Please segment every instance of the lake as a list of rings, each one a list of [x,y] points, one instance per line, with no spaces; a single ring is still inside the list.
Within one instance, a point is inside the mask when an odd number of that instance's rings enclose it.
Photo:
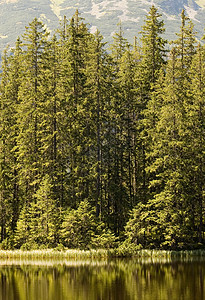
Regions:
[[[87,260],[83,261],[77,260],[64,260],[60,261],[42,260],[0,260],[0,300],[169,300],[205,300],[205,259],[199,259],[195,258],[188,261],[175,261],[159,259],[151,260],[124,259],[108,260]]]

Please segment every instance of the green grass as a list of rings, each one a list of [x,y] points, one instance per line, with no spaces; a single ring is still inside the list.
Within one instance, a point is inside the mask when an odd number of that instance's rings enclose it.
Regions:
[[[201,257],[205,257],[205,250],[180,251],[151,250],[138,250],[134,251],[122,252],[118,249],[114,249],[108,250],[104,249],[92,250],[80,250],[76,249],[64,250],[46,249],[44,250],[0,250],[0,259],[100,259],[111,258],[124,257],[147,258],[163,258],[167,259],[174,258],[180,258]]]
[[[202,257],[203,255],[205,258],[205,250],[186,250],[182,251],[164,250],[151,250],[147,249],[137,250],[130,250],[128,249],[124,251],[124,250],[119,249],[116,254],[120,257],[131,257],[144,258],[148,257],[157,258],[163,257],[161,258],[184,258],[189,257],[198,256]]]
[[[96,258],[104,258],[108,257],[108,251],[106,250],[101,249],[97,250],[80,250],[76,249],[64,250],[59,251],[54,249],[46,249],[44,250],[0,250],[0,259],[9,259],[24,258],[35,259],[39,258],[44,259],[75,259]]]

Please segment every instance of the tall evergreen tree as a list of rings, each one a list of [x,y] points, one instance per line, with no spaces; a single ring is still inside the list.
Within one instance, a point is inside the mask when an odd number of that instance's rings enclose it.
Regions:
[[[109,107],[110,115],[109,121],[108,136],[109,140],[108,144],[109,158],[108,178],[109,182],[108,194],[110,206],[112,212],[110,215],[110,221],[113,227],[115,233],[119,235],[123,228],[124,216],[121,218],[123,213],[122,210],[122,206],[127,207],[126,202],[128,197],[126,189],[124,185],[125,172],[124,167],[124,154],[125,146],[123,132],[123,117],[124,101],[120,84],[119,75],[120,67],[123,55],[126,50],[127,40],[123,36],[123,32],[120,22],[118,25],[118,30],[113,37],[113,42],[111,46],[111,65],[112,71],[110,97]]]
[[[52,182],[55,196],[59,205],[61,197],[60,195],[61,159],[62,155],[60,147],[60,118],[62,114],[63,109],[60,100],[59,92],[60,88],[60,63],[59,44],[55,35],[50,42],[48,42],[45,48],[44,58],[42,62],[42,69],[41,78],[42,82],[39,88],[43,100],[41,104],[39,116],[41,121],[40,126],[42,134],[41,135],[41,143],[40,154],[42,161],[42,176],[46,176],[44,175],[48,173]]]
[[[17,141],[18,145],[18,161],[21,166],[20,171],[21,172],[22,186],[24,186],[24,192],[26,200],[32,199],[33,195],[37,189],[42,171],[42,165],[41,156],[39,150],[42,145],[40,141],[42,137],[41,120],[41,108],[43,101],[40,88],[42,84],[42,72],[44,56],[44,51],[47,43],[48,35],[42,23],[35,18],[26,29],[26,32],[23,36],[24,59],[22,62],[24,66],[22,72],[21,85],[19,89],[19,103],[18,112],[19,116],[18,121],[19,133]]]
[[[121,58],[119,65],[118,79],[119,91],[119,95],[121,99],[120,130],[121,128],[121,177],[122,185],[124,189],[124,201],[121,201],[122,208],[123,212],[124,220],[127,218],[126,211],[130,209],[136,202],[138,197],[137,192],[139,186],[137,187],[139,180],[139,174],[137,174],[136,165],[139,158],[138,154],[139,154],[137,145],[138,141],[138,127],[137,120],[140,109],[137,100],[136,87],[136,83],[134,79],[135,75],[135,71],[137,70],[139,63],[135,58],[135,49],[134,52],[128,44]]]
[[[189,66],[194,53],[194,37],[193,30],[186,30],[186,26],[184,13],[182,11],[182,25],[178,40],[174,43],[178,46],[172,48],[166,72],[165,82],[158,89],[159,92],[155,91],[155,99],[158,99],[161,107],[158,106],[159,113],[155,115],[155,133],[152,129],[149,133],[152,145],[149,153],[150,163],[147,169],[151,173],[150,180],[150,188],[153,194],[153,199],[148,202],[149,209],[155,216],[153,219],[158,229],[158,243],[166,247],[181,247],[188,242],[189,233],[193,230],[193,210],[191,209],[193,201],[191,190],[192,174],[189,148],[190,130],[190,125],[186,111],[191,101],[190,93],[187,88],[189,87]],[[161,217],[156,217],[156,209]],[[163,224],[167,224],[166,229]],[[191,28],[188,23],[188,28]]]
[[[85,97],[87,109],[87,122],[89,125],[88,137],[89,149],[89,156],[88,161],[90,170],[90,174],[89,178],[90,182],[90,197],[95,200],[96,214],[102,218],[105,213],[105,208],[104,177],[105,171],[104,166],[104,157],[103,144],[105,141],[105,113],[107,97],[107,93],[108,83],[107,84],[109,70],[108,65],[108,56],[106,53],[104,48],[105,44],[102,40],[103,39],[99,31],[95,32],[89,45],[89,52],[86,67],[86,97]]]
[[[142,35],[141,39],[142,43],[142,50],[141,67],[140,72],[141,78],[137,79],[140,81],[142,100],[145,105],[148,99],[156,81],[159,77],[159,72],[161,68],[165,67],[166,51],[165,47],[167,42],[161,35],[165,32],[164,21],[160,19],[162,15],[158,13],[157,8],[153,5],[150,10],[146,18],[145,23],[142,27],[141,35]]]
[[[11,146],[7,144],[7,137],[10,132],[9,122],[10,123],[10,108],[11,103],[7,103],[7,94],[6,92],[9,81],[9,70],[8,55],[6,50],[3,57],[3,73],[1,79],[1,108],[0,119],[1,123],[0,130],[0,139],[1,137],[0,144],[0,216],[1,238],[1,243],[6,237],[6,227],[7,223],[8,211],[10,199],[10,185],[9,178],[11,173],[10,166],[11,168],[10,161],[8,155],[9,146]]]
[[[88,47],[91,35],[88,31],[88,29],[86,25],[80,17],[77,10],[70,22],[68,29],[68,40],[67,44],[68,54],[67,58],[70,63],[70,95],[66,98],[67,120],[67,142],[69,146],[68,149],[67,165],[69,172],[68,181],[69,189],[68,193],[71,205],[75,207],[79,202],[89,196],[89,165],[88,161],[89,157],[89,117],[89,109],[85,100],[86,70],[85,72],[88,52]]]
[[[192,231],[193,237],[196,242],[202,243],[203,239],[204,209],[204,166],[205,168],[204,159],[204,125],[205,127],[204,120],[204,96],[205,88],[204,84],[205,68],[205,55],[204,48],[199,44],[195,55],[192,60],[192,65],[190,77],[192,78],[191,87],[191,96],[192,100],[187,107],[186,111],[187,115],[187,119],[189,119],[189,144],[188,142],[191,170],[191,178],[190,205],[188,205],[188,209],[187,214],[192,215],[191,221]]]
[[[6,230],[5,225],[2,224],[2,230],[1,237],[2,241],[6,236],[12,236],[15,229],[19,214],[20,199],[19,182],[17,158],[17,137],[18,133],[17,118],[18,94],[20,85],[21,72],[22,66],[22,57],[21,42],[18,37],[16,44],[16,47],[11,52],[9,56],[6,52],[3,58],[3,69],[1,83],[1,135],[1,187],[2,185],[1,194],[1,202],[5,210],[3,214],[2,220],[6,220],[8,216],[7,225],[7,235],[5,231]]]
[[[149,180],[146,168],[148,164],[147,157],[150,145],[150,140],[148,139],[149,119],[151,116],[147,111],[148,106],[150,106],[152,95],[155,91],[155,87],[156,83],[159,79],[164,71],[166,63],[166,41],[162,36],[165,30],[163,21],[155,6],[152,6],[142,27],[141,36],[141,45],[139,61],[135,74],[135,90],[138,106],[136,128],[138,132],[138,137],[136,145],[138,152],[136,179],[138,189],[137,194],[138,202],[142,200],[145,204],[149,197],[148,188]]]

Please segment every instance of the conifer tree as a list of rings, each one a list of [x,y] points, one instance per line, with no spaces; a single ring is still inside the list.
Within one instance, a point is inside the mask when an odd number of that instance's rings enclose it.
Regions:
[[[53,189],[49,175],[45,175],[41,182],[39,188],[36,192],[34,196],[35,197],[35,201],[31,203],[30,210],[30,235],[29,242],[38,244],[36,245],[41,245],[56,246],[59,239],[58,235],[59,223],[58,225],[59,217],[59,207],[54,198]]]
[[[19,182],[17,159],[17,137],[18,133],[17,118],[18,92],[19,92],[21,74],[22,64],[22,57],[21,42],[18,37],[16,44],[16,48],[12,49],[9,56],[6,52],[3,58],[3,69],[1,81],[1,135],[1,187],[2,185],[1,193],[2,205],[8,208],[4,211],[4,215],[3,219],[5,220],[9,217],[7,225],[7,237],[12,236],[14,233],[19,214],[20,199]],[[2,231],[1,238],[3,239],[6,237],[5,226],[2,225]]]
[[[55,58],[57,70],[53,70],[56,75],[57,73],[57,78],[55,78],[55,82],[56,93],[55,97],[56,101],[56,117],[57,117],[56,121],[57,131],[56,135],[57,151],[57,168],[56,173],[58,186],[57,191],[59,197],[60,205],[62,206],[70,204],[71,196],[71,192],[70,183],[71,160],[70,156],[72,143],[70,132],[71,131],[72,123],[71,117],[73,113],[72,111],[73,103],[71,99],[73,94],[71,64],[72,62],[69,51],[70,51],[70,26],[65,15],[60,28],[58,31],[59,38],[57,42],[57,57],[55,54]]]
[[[188,143],[191,171],[191,176],[190,180],[191,182],[190,199],[187,214],[191,216],[192,235],[196,242],[201,243],[203,239],[204,210],[204,165],[205,167],[204,160],[204,125],[204,96],[205,88],[204,84],[205,68],[205,55],[204,48],[199,44],[197,48],[196,53],[192,59],[192,64],[190,77],[192,78],[191,87],[191,96],[192,100],[186,109],[187,119],[189,119],[189,143]]]
[[[10,106],[7,102],[7,94],[6,92],[9,81],[9,68],[8,55],[6,50],[3,57],[3,73],[1,79],[1,99],[0,97],[1,104],[0,119],[1,123],[0,130],[0,138],[1,136],[0,145],[0,214],[1,242],[6,238],[6,226],[7,222],[8,210],[10,200],[10,186],[9,179],[11,171],[9,167],[10,163],[8,155],[9,146],[11,146],[7,144],[7,136],[9,135],[10,131],[9,125],[10,121]]]
[[[153,5],[150,10],[146,18],[145,23],[142,28],[141,35],[142,46],[141,53],[141,59],[138,72],[136,72],[136,84],[137,88],[136,92],[139,98],[140,105],[141,110],[139,114],[139,121],[138,128],[140,132],[140,136],[139,147],[141,151],[139,162],[141,186],[140,189],[140,201],[146,202],[148,198],[148,183],[149,179],[146,174],[147,160],[146,156],[148,152],[149,146],[149,141],[147,138],[147,130],[146,126],[148,121],[146,119],[149,115],[145,116],[145,112],[151,100],[151,96],[155,89],[155,85],[165,67],[166,61],[166,51],[165,47],[167,42],[162,36],[165,31],[164,25],[164,21],[160,19],[162,14],[159,14],[155,6]]]
[[[63,113],[63,108],[60,99],[59,91],[61,87],[60,84],[60,53],[59,44],[55,35],[52,40],[48,42],[45,48],[44,59],[42,63],[42,69],[41,78],[42,82],[39,88],[43,101],[40,108],[40,127],[42,132],[40,141],[41,143],[40,154],[42,162],[42,176],[49,175],[50,179],[52,183],[53,192],[56,198],[56,202],[61,203],[61,186],[60,182],[61,174],[61,161],[62,153],[60,148],[61,132],[60,120]]]
[[[66,192],[70,203],[74,208],[83,198],[88,198],[89,190],[89,164],[87,164],[89,153],[88,137],[89,131],[88,117],[89,113],[86,106],[86,101],[84,101],[85,93],[86,76],[85,72],[88,49],[88,44],[91,36],[86,25],[80,17],[77,10],[75,14],[72,18],[67,28],[67,34],[65,42],[65,47],[62,48],[67,50],[67,59],[69,66],[69,80],[67,83],[68,87],[66,97],[64,104],[65,114],[66,119],[65,130],[66,135],[62,146],[68,155],[64,157],[64,164],[62,177],[67,178],[67,182],[66,184],[68,188]]]
[[[30,234],[30,226],[31,220],[30,215],[31,217],[30,210],[30,204],[29,202],[25,202],[23,207],[21,209],[20,214],[18,219],[16,228],[15,232],[14,243],[15,248],[19,248],[23,246],[23,248],[28,250],[32,247],[31,243],[29,243],[31,237]]]
[[[94,208],[92,207],[91,206],[87,200],[81,202],[76,210],[68,210],[65,216],[64,220],[62,224],[62,232],[61,234],[63,243],[70,248],[76,248],[85,249],[90,247],[92,241],[93,235],[94,237],[96,227],[95,216]]]
[[[119,65],[118,79],[119,89],[119,93],[121,100],[121,105],[122,105],[120,118],[121,134],[121,145],[120,145],[122,153],[121,170],[121,175],[125,193],[124,201],[121,201],[124,219],[126,220],[126,210],[130,209],[136,202],[136,173],[136,167],[135,162],[139,159],[138,154],[138,149],[136,144],[137,140],[137,125],[137,118],[139,111],[139,107],[137,101],[136,89],[136,85],[134,80],[135,72],[138,66],[138,63],[135,59],[135,51],[132,50],[130,46],[127,46],[121,58]],[[122,216],[121,219],[123,220]]]
[[[112,224],[114,232],[119,235],[123,228],[124,216],[121,220],[122,208],[128,197],[126,189],[123,184],[124,180],[125,172],[123,162],[124,164],[124,150],[125,146],[123,134],[123,124],[122,117],[123,115],[124,101],[120,84],[119,78],[119,74],[122,57],[126,50],[127,40],[123,36],[123,32],[120,22],[118,25],[118,30],[113,37],[113,42],[111,46],[111,63],[112,73],[111,82],[110,101],[108,110],[110,111],[109,116],[110,114],[108,133],[109,142],[108,143],[109,162],[108,173],[107,175],[109,179],[108,186],[108,193],[110,208],[112,212],[110,215],[110,223]]]
[[[89,44],[89,49],[86,67],[86,96],[85,98],[88,115],[87,116],[87,122],[89,125],[88,137],[89,149],[89,155],[88,160],[90,171],[89,179],[90,181],[90,192],[89,192],[91,199],[95,200],[96,214],[102,218],[105,213],[105,207],[104,182],[103,178],[105,173],[104,164],[104,157],[103,144],[105,140],[105,111],[106,107],[108,83],[107,82],[109,70],[108,65],[108,56],[105,52],[104,48],[105,44],[102,40],[103,39],[98,29],[93,36]]]
[[[159,77],[159,72],[164,65],[165,67],[166,51],[165,47],[167,42],[161,35],[165,32],[164,21],[160,19],[162,15],[158,13],[157,8],[153,5],[150,10],[146,18],[145,23],[142,27],[141,35],[142,47],[141,67],[140,72],[141,70],[141,85],[143,101],[145,105],[152,89],[156,81]]]
[[[182,10],[181,15],[181,21],[180,32],[176,34],[178,38],[174,41],[172,43],[175,48],[178,59],[177,67],[179,68],[179,78],[182,84],[186,84],[188,83],[183,81],[188,79],[190,73],[190,69],[194,53],[195,53],[196,38],[193,24],[190,20],[185,14],[185,10]]]
[[[151,173],[150,180],[150,189],[153,199],[148,202],[149,212],[156,221],[152,226],[157,225],[159,238],[158,243],[166,247],[181,247],[188,242],[189,231],[194,230],[192,216],[194,211],[190,214],[192,203],[191,189],[192,175],[189,148],[190,130],[190,126],[186,111],[191,102],[190,94],[188,91],[189,66],[194,54],[192,41],[194,41],[194,36],[193,31],[186,30],[185,17],[182,11],[182,24],[179,38],[174,44],[179,46],[172,48],[168,64],[164,83],[159,87],[157,92],[155,87],[155,99],[159,100],[158,112],[155,116],[155,133],[152,129],[149,133],[151,140],[152,147],[150,149],[149,156],[150,162],[147,171]],[[160,218],[156,218],[155,210],[158,210]],[[167,224],[166,229],[162,224]]]
[[[42,146],[40,141],[42,137],[41,128],[41,114],[40,116],[41,106],[43,101],[40,87],[42,84],[42,76],[41,78],[44,56],[44,52],[47,42],[48,34],[42,23],[35,18],[26,29],[26,31],[23,37],[24,60],[22,62],[24,66],[22,72],[21,85],[19,89],[19,103],[18,112],[19,116],[18,121],[19,133],[17,141],[18,145],[18,161],[21,166],[21,173],[22,185],[24,188],[25,197],[27,200],[32,199],[33,195],[37,189],[40,177],[40,173],[42,172],[42,163],[39,150]]]

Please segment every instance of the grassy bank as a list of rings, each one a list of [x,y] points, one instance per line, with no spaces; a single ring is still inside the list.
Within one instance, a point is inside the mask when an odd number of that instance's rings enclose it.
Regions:
[[[92,259],[99,258],[107,258],[108,256],[108,251],[106,250],[101,249],[97,250],[80,250],[76,249],[64,250],[58,251],[60,250],[50,249],[47,249],[43,250],[0,250],[0,259],[15,259],[20,258],[37,259],[41,258],[42,259],[79,259],[94,258]]]
[[[202,257],[205,257],[205,250],[177,251],[153,250],[137,250],[132,252],[127,250],[127,253],[123,252],[118,249],[114,249],[108,250],[104,249],[92,250],[80,250],[76,249],[64,250],[46,249],[44,250],[4,250],[0,250],[0,259],[99,259],[123,257],[148,258],[163,258],[167,259],[174,258]]]

